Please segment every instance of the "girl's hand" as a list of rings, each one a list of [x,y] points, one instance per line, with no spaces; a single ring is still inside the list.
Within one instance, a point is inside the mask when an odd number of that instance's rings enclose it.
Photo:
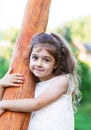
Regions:
[[[7,87],[15,86],[16,87],[21,86],[19,85],[24,83],[24,79],[23,75],[18,73],[10,74],[12,70],[13,69],[9,70],[5,76],[1,79],[0,80],[0,87],[4,88]]]

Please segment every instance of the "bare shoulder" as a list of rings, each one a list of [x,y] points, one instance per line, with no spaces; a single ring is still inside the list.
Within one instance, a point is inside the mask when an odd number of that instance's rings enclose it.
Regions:
[[[69,77],[66,75],[59,75],[61,76],[56,76],[58,77],[54,78],[53,82],[51,82],[51,84],[49,88],[48,87],[49,91],[50,91],[55,93],[55,97],[57,94],[57,96],[61,96],[61,95],[66,93],[68,91],[69,83]]]
[[[57,88],[57,86],[61,88],[66,88],[67,89],[69,85],[69,76],[67,75],[59,75],[61,76],[57,76],[53,82],[54,86],[55,84]]]

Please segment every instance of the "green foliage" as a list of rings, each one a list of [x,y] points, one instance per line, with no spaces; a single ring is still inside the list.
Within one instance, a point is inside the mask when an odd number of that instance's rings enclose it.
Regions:
[[[81,70],[81,75],[80,73],[81,81],[81,86],[82,98],[82,102],[85,103],[86,102],[90,102],[91,92],[91,68],[85,63],[80,61],[79,66],[80,64]]]
[[[89,104],[81,105],[79,106],[78,109],[77,113],[75,115],[75,122],[76,126],[75,124],[75,130],[91,130],[91,103],[87,103]]]
[[[9,66],[9,60],[5,59],[7,58],[0,57],[0,78],[2,78],[7,71]]]
[[[91,69],[85,62],[79,61],[79,65],[81,69],[81,72],[78,74],[80,74],[81,82],[80,86],[80,90],[82,94],[82,99],[78,107],[78,110],[76,114],[75,115],[75,130],[91,130],[91,99],[90,101],[91,97]]]
[[[0,55],[1,53],[0,58],[0,78],[4,76],[4,75],[7,71],[9,67],[10,60],[12,53],[13,48],[11,47],[2,47],[0,51]]]

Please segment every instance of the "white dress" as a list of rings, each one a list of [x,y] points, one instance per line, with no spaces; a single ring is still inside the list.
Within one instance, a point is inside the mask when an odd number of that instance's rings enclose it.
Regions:
[[[28,130],[74,130],[74,114],[72,104],[72,92],[74,88],[74,86],[71,75],[70,74],[66,75],[69,76],[69,86],[68,90],[66,94],[62,96],[54,102],[43,108],[37,111],[33,112],[32,112],[28,128]],[[36,97],[42,93],[49,87],[51,86],[53,81],[59,76],[56,77],[46,81],[41,82],[36,84],[35,93],[35,97]]]

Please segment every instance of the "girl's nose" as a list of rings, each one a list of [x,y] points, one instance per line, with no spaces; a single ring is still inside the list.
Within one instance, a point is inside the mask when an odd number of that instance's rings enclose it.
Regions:
[[[38,60],[36,64],[38,66],[42,66],[42,60]]]

